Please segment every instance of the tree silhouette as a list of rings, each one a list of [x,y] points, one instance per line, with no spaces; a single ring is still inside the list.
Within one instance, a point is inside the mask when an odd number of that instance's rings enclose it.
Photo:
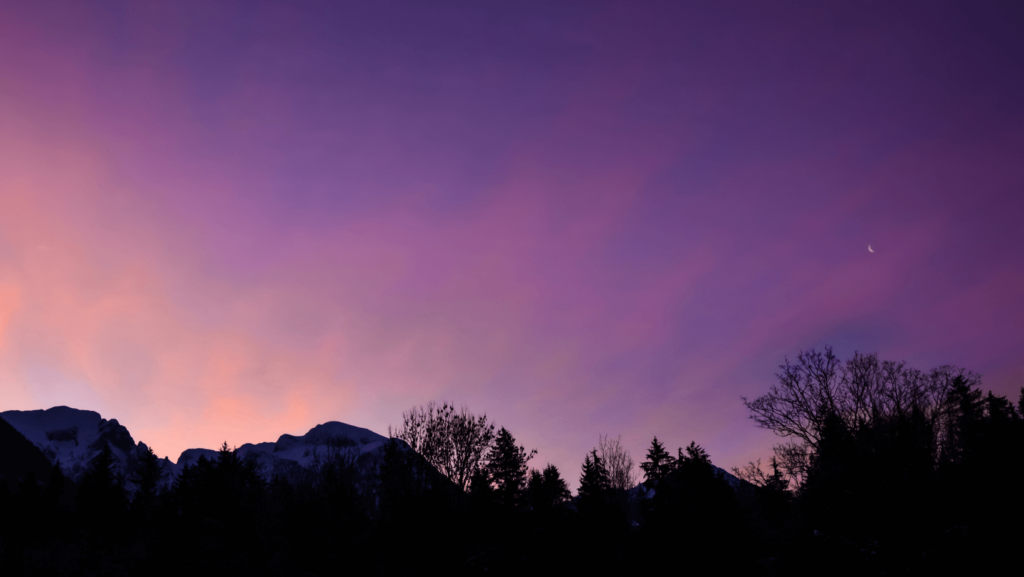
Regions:
[[[398,522],[418,513],[418,509],[426,498],[431,486],[429,475],[429,465],[398,438],[389,438],[382,447],[382,456],[377,475],[377,487],[378,507],[382,518],[388,522]]]
[[[641,463],[640,467],[645,472],[645,483],[648,488],[653,488],[673,470],[674,466],[674,459],[661,442],[655,436],[647,453],[647,460]]]
[[[464,407],[458,411],[446,402],[439,407],[433,401],[425,407],[414,408],[404,413],[402,427],[392,434],[389,426],[389,435],[405,441],[411,448],[419,453],[434,467],[464,491],[468,489],[472,475],[483,466],[494,439],[494,425],[487,420],[486,415],[475,416]]]
[[[606,503],[610,486],[609,476],[603,461],[598,454],[595,448],[590,453],[586,455],[583,463],[578,492],[578,505],[581,510],[591,510],[598,509]]]
[[[562,479],[558,470],[554,465],[548,464],[543,471],[531,470],[527,487],[527,494],[530,505],[535,511],[544,512],[549,512],[570,499],[571,495],[566,482]]]
[[[637,474],[634,468],[634,463],[629,453],[621,444],[621,436],[613,440],[604,435],[599,437],[598,451],[609,475],[610,488],[621,491],[627,491],[637,485]]]
[[[653,497],[642,503],[645,526],[654,544],[659,548],[674,546],[686,555],[723,555],[728,547],[733,564],[741,557],[742,541],[738,533],[743,525],[733,490],[716,472],[706,451],[694,442],[684,449],[680,448],[673,468],[657,484]]]
[[[356,481],[359,475],[356,465],[357,452],[351,449],[330,446],[324,451],[315,452],[308,468],[308,482],[304,487],[306,500],[316,505],[308,509],[306,520],[318,533],[314,538],[321,541],[331,534],[350,535],[364,528],[368,521],[368,508],[356,485]]]
[[[119,516],[121,512],[125,510],[127,503],[127,495],[124,485],[123,475],[119,472],[110,446],[104,442],[99,452],[93,458],[87,471],[83,476],[79,487],[78,498],[79,506],[87,515],[91,515],[98,519],[109,521]]]
[[[514,437],[504,427],[499,430],[489,456],[486,471],[489,480],[494,486],[494,501],[501,506],[512,508],[521,506],[526,488],[527,474],[527,461],[536,454],[535,450],[528,453],[523,446],[517,446]]]
[[[158,458],[150,447],[141,444],[143,448],[138,457],[131,479],[137,489],[132,504],[133,509],[140,511],[150,511],[155,507],[158,494],[164,474],[163,468]]]
[[[755,461],[748,462],[743,468],[733,467],[732,472],[738,478],[760,488],[766,488],[775,491],[781,491],[788,492],[788,488],[789,484],[786,475],[784,474],[776,456],[773,455],[769,461],[770,472],[766,472],[763,468],[760,458]]]
[[[709,454],[692,440],[691,444],[686,447],[685,451],[680,447],[677,458],[675,462],[677,469],[688,467],[699,467],[703,470],[712,467]]]
[[[972,383],[961,377],[956,377],[948,394],[948,415],[946,421],[945,434],[942,440],[941,458],[944,463],[952,465],[972,465],[971,461],[982,438],[982,428],[985,415],[985,408],[981,390],[973,388]]]
[[[826,420],[836,418],[842,421],[847,431],[854,435],[890,421],[908,419],[915,413],[923,425],[937,432],[944,420],[948,423],[951,390],[958,385],[970,390],[980,382],[979,376],[962,369],[950,366],[943,366],[926,373],[906,367],[904,363],[889,361],[880,362],[876,355],[856,354],[844,364],[837,358],[829,346],[822,353],[814,350],[800,352],[794,364],[786,360],[767,394],[752,401],[742,398],[751,418],[761,427],[771,430],[790,441],[776,446],[775,452],[781,468],[788,474],[793,485],[798,487],[803,482],[810,461],[818,450]],[[960,433],[951,430],[953,436]]]

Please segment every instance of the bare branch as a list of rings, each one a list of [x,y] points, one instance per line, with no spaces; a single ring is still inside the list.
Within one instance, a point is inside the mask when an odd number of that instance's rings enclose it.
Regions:
[[[612,441],[605,435],[599,437],[599,443],[598,450],[601,457],[609,474],[610,486],[615,489],[629,490],[636,486],[639,478],[639,474],[628,451],[621,446],[621,435]]]
[[[389,434],[406,442],[414,450],[418,452],[433,466],[463,490],[467,489],[473,473],[481,467],[494,440],[494,425],[487,420],[486,415],[476,417],[464,407],[457,411],[454,406],[446,402],[439,407],[433,402],[403,413],[403,426],[393,433],[389,427]]]

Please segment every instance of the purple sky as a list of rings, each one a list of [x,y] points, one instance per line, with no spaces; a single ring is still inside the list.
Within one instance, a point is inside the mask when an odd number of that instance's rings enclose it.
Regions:
[[[539,453],[532,466],[555,463],[575,487],[583,455],[605,434],[620,435],[638,462],[654,434],[674,449],[696,439],[723,468],[767,455],[776,438],[753,427],[739,398],[765,393],[785,356],[831,343],[844,358],[859,349],[925,369],[949,362],[980,372],[985,387],[1015,399],[1024,375],[1024,9],[1021,3],[824,3],[374,2],[186,2],[0,3],[0,410],[64,405],[97,410],[174,460],[183,449],[272,440],[333,419],[383,432],[412,406],[444,398],[490,416]]]

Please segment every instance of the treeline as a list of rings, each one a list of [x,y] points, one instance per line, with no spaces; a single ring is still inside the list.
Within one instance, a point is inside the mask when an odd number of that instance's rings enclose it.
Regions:
[[[757,462],[735,472],[760,486],[759,497],[776,502],[770,506],[761,501],[770,537],[779,540],[786,569],[817,563],[859,574],[904,573],[967,574],[1013,566],[1024,532],[1021,474],[1024,468],[1024,386],[1016,406],[1009,399],[981,391],[978,375],[947,365],[924,373],[893,361],[880,362],[875,355],[857,355],[842,363],[829,349],[801,353],[794,364],[786,361],[769,393],[752,401],[743,399],[756,423],[787,439],[776,446],[766,474]]]
[[[56,465],[47,475],[31,470],[13,483],[0,483],[0,564],[7,574],[128,574],[220,571],[233,574],[331,574],[355,571],[372,574],[560,572],[582,573],[711,571],[768,575],[973,573],[1012,565],[1022,536],[1020,476],[1024,455],[1024,390],[1016,406],[1005,398],[982,393],[977,375],[947,366],[925,373],[863,354],[842,363],[829,350],[807,352],[782,366],[775,385],[761,398],[744,400],[754,421],[784,438],[769,460],[733,470],[742,482],[727,479],[695,441],[672,452],[655,437],[638,469],[616,439],[603,438],[571,474],[580,484],[574,497],[556,466],[529,467],[537,454],[519,444],[511,432],[464,408],[433,404],[409,410],[380,452],[362,454],[340,445],[317,455],[300,476],[264,478],[255,460],[242,459],[225,444],[213,460],[201,458],[172,481],[150,450],[127,475],[119,471],[108,449],[100,453],[80,481],[67,480]]]

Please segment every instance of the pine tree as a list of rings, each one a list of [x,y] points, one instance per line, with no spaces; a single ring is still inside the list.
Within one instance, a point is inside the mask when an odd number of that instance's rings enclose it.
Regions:
[[[537,451],[533,451],[528,454],[524,447],[516,445],[514,437],[505,428],[501,428],[498,433],[488,461],[487,472],[494,487],[494,496],[497,503],[506,507],[516,507],[521,504],[526,487],[527,475],[527,461],[535,455]]]
[[[419,477],[410,455],[411,451],[405,447],[403,442],[395,438],[389,438],[383,445],[381,462],[378,471],[378,508],[384,520],[389,522],[402,516],[423,493],[424,488],[419,481]]]
[[[486,467],[475,470],[470,477],[469,492],[477,502],[482,502],[491,503],[494,499],[494,485],[490,474]]]
[[[558,470],[554,465],[548,464],[542,472],[534,469],[530,471],[530,477],[528,482],[527,493],[531,507],[536,511],[547,512],[562,504],[571,498],[567,483],[562,479]]]
[[[586,456],[583,464],[578,495],[582,506],[586,507],[589,502],[601,501],[605,499],[610,486],[609,476],[602,459],[598,455],[596,449]]]
[[[942,460],[947,463],[957,465],[965,465],[969,464],[979,440],[979,434],[984,415],[984,403],[981,390],[973,388],[971,383],[959,376],[953,380],[953,385],[949,393],[947,404],[950,411],[950,417],[947,423],[946,437],[942,451]]]
[[[772,470],[771,474],[767,476],[763,487],[769,491],[782,494],[787,494],[789,484],[785,476],[782,472],[776,457],[772,456],[770,460],[770,465]]]
[[[668,452],[660,441],[655,436],[647,453],[647,461],[642,462],[640,466],[644,472],[646,478],[645,483],[648,488],[653,488],[662,480],[667,476],[674,466],[674,459]]]
[[[687,465],[711,466],[710,456],[703,448],[692,441],[690,445],[685,450],[685,455],[682,448],[679,449],[676,461],[677,468]]]
[[[859,502],[863,500],[864,477],[869,476],[873,471],[864,471],[862,455],[855,439],[841,418],[835,415],[828,415],[821,429],[821,437],[817,451],[811,460],[806,481],[801,489],[801,499],[813,522],[818,524],[818,528],[830,532],[840,525],[847,527],[855,524],[850,520],[861,518]]]
[[[143,449],[133,472],[132,479],[138,489],[132,504],[134,509],[141,510],[148,510],[154,506],[163,476],[164,472],[159,460],[151,448],[142,444]]]
[[[123,476],[119,475],[115,469],[115,461],[109,445],[105,442],[99,453],[93,458],[87,471],[83,476],[78,496],[79,506],[83,511],[97,519],[112,521],[124,510],[127,502],[127,497],[124,487]]]

